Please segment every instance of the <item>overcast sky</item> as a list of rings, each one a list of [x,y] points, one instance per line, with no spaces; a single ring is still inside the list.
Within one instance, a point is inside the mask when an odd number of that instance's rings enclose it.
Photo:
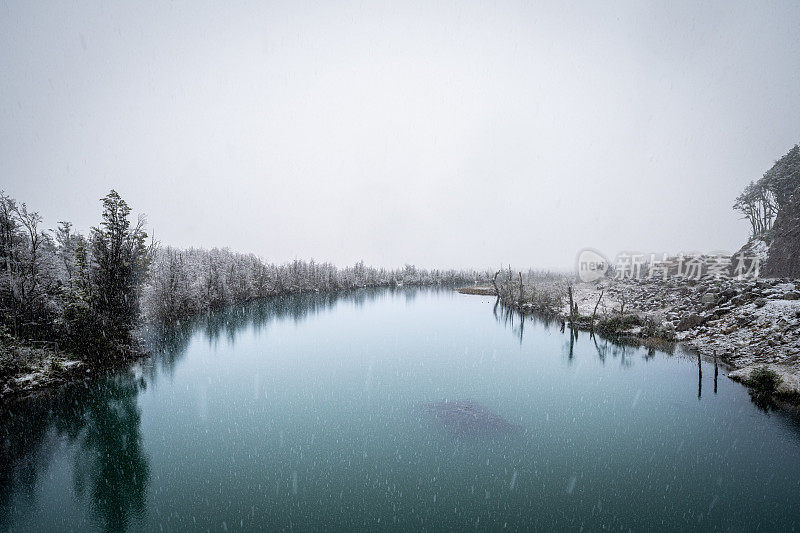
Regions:
[[[749,230],[730,208],[738,192],[800,139],[800,2],[785,2],[553,2],[131,2],[0,2],[0,188],[43,214],[47,227],[68,219],[84,231],[99,221],[101,196],[114,187],[148,222],[160,242],[180,246],[225,246],[279,261],[312,257],[344,264],[363,259],[372,265],[485,266],[511,262],[517,266],[570,267],[578,250],[589,245],[613,256],[618,251],[736,251]]]

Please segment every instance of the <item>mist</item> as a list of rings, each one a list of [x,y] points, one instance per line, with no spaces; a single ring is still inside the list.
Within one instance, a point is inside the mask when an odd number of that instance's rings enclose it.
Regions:
[[[482,267],[510,262],[521,267],[570,268],[579,249],[591,246],[611,255],[620,250],[663,252],[735,250],[747,239],[748,227],[730,207],[738,193],[800,139],[800,39],[800,10],[794,2],[626,3],[301,3],[218,3],[174,2],[167,5],[3,2],[0,11],[0,188],[43,214],[47,228],[69,219],[83,233],[99,219],[99,199],[114,187],[148,222],[148,230],[161,242],[180,247],[228,247],[278,261],[312,257],[345,265],[360,260],[379,266]]]

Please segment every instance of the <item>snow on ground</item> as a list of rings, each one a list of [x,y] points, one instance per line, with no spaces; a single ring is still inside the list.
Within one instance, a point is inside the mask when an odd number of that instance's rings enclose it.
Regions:
[[[604,280],[594,283],[581,283],[573,286],[573,297],[578,306],[580,315],[591,316],[602,292],[603,296],[597,309],[597,318],[617,314],[624,308],[625,314],[633,313],[657,323],[675,332],[675,338],[708,358],[716,356],[748,374],[749,370],[762,365],[770,365],[784,377],[783,389],[800,392],[800,282],[781,280],[712,280],[690,281],[670,279],[666,280]],[[624,333],[635,337],[643,330],[638,327],[633,327]],[[569,316],[568,302],[564,303],[562,317]]]

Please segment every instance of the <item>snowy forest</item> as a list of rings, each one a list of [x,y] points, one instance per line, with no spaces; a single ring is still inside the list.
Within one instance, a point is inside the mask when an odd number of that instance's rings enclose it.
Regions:
[[[144,291],[144,310],[146,318],[161,322],[170,322],[206,309],[277,295],[318,291],[337,291],[351,289],[396,286],[448,285],[458,283],[470,283],[488,278],[485,272],[450,270],[427,270],[408,265],[401,269],[390,269],[365,266],[363,261],[342,269],[326,262],[296,260],[284,265],[269,264],[253,254],[243,254],[224,249],[196,249],[180,250],[170,247],[157,247],[155,251],[150,275]]]
[[[42,230],[42,216],[4,194],[0,194],[0,303],[2,307],[2,335],[4,348],[29,343],[53,343],[57,352],[59,347],[87,356],[104,354],[123,355],[135,345],[132,333],[139,321],[141,288],[146,281],[154,247],[147,245],[143,217],[133,225],[130,220],[130,208],[113,189],[102,201],[103,208],[101,225],[92,228],[88,238],[76,233],[69,222],[61,222],[55,231]]]
[[[167,323],[210,309],[283,294],[403,285],[441,285],[487,280],[487,272],[447,270],[427,270],[408,265],[400,269],[373,268],[360,263],[341,269],[329,263],[297,260],[281,265],[271,264],[256,256],[223,249],[178,249],[148,240],[144,216],[132,222],[131,208],[113,189],[103,200],[100,226],[92,227],[88,237],[75,232],[70,222],[60,222],[55,230],[42,229],[42,215],[0,192],[0,332],[3,358],[13,357],[14,347],[36,345],[65,350],[79,357],[97,359],[128,355],[137,352],[136,330],[144,321]]]

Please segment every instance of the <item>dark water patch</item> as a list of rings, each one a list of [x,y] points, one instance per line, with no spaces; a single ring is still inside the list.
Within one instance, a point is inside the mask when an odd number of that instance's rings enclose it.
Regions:
[[[419,408],[434,417],[439,424],[449,433],[455,437],[464,438],[483,436],[496,436],[519,432],[523,430],[522,426],[509,422],[484,406],[472,400],[455,400],[420,404]]]

